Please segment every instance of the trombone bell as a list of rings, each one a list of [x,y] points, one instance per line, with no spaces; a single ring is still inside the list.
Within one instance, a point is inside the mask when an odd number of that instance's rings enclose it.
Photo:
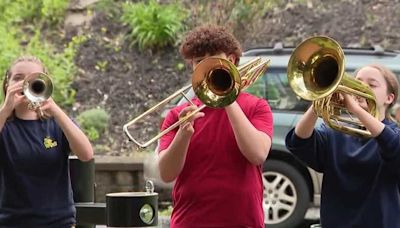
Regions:
[[[200,100],[208,107],[223,107],[228,105],[235,101],[240,91],[241,78],[235,65],[228,60],[220,58],[210,57],[201,61],[194,70],[192,78],[192,86],[195,93]]]
[[[176,92],[124,125],[123,130],[127,137],[139,147],[141,148],[145,148],[192,117],[194,115],[206,107],[214,107],[212,108],[224,107],[235,101],[240,91],[244,90],[260,77],[267,69],[269,61],[262,60],[260,57],[256,58],[237,68],[234,64],[227,60],[220,58],[210,57],[201,61],[194,70],[192,77],[192,85],[188,85]],[[132,136],[128,128],[141,120],[178,96],[183,96],[186,100],[193,105],[192,101],[184,94],[192,87],[199,100],[204,104],[199,107],[164,130],[146,142],[139,142],[139,140]]]

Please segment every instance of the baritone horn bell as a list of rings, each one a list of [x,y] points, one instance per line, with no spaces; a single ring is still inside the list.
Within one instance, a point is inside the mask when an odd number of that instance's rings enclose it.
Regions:
[[[334,40],[328,37],[322,36],[317,36],[304,40],[301,44],[296,47],[291,56],[288,65],[288,81],[295,94],[302,98],[313,102],[314,109],[318,116],[322,118],[329,127],[347,134],[364,137],[370,137],[371,134],[358,119],[352,116],[343,103],[340,98],[340,93],[346,93],[361,99],[365,99],[368,105],[368,112],[377,119],[379,115],[376,105],[375,95],[368,85],[348,75],[345,71],[345,65],[344,52],[338,43]]]

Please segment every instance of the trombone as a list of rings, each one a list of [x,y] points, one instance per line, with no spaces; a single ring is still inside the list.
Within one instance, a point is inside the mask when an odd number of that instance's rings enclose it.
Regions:
[[[28,105],[28,109],[33,110],[37,112],[39,116],[39,118],[43,118],[43,113],[41,109],[40,110],[41,103],[45,101],[52,95],[53,91],[53,83],[50,77],[46,73],[36,72],[38,73],[33,73],[29,75],[24,79],[23,86],[23,93],[29,101]]]
[[[328,37],[322,36],[316,36],[305,40],[293,51],[288,64],[288,80],[291,87],[294,92],[303,99],[313,101],[314,110],[324,121],[329,127],[353,136],[369,137],[372,135],[357,118],[352,117],[350,113],[345,107],[342,101],[340,101],[340,93],[347,93],[367,101],[368,107],[368,112],[377,119],[379,114],[376,107],[376,100],[373,91],[364,83],[347,75],[344,69],[344,52],[338,43],[334,40]]]
[[[192,75],[192,84],[185,86],[132,120],[127,123],[123,126],[123,130],[127,137],[139,147],[141,148],[145,148],[169,132],[177,127],[182,123],[186,121],[206,107],[220,108],[228,105],[234,102],[241,91],[247,88],[259,78],[268,69],[269,60],[263,60],[259,57],[253,59],[241,66],[237,67],[232,63],[225,59],[213,57],[208,57],[200,62],[196,67]],[[196,95],[203,104],[199,107],[164,130],[146,142],[141,142],[137,139],[133,137],[128,128],[159,108],[160,107],[166,104],[178,96],[183,96],[184,99],[192,105],[194,104],[185,94],[191,87]]]

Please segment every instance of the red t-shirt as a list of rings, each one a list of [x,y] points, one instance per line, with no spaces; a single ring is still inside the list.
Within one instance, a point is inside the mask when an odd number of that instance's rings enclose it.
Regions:
[[[175,228],[202,227],[245,227],[264,228],[264,216],[262,204],[263,196],[262,171],[260,166],[253,165],[243,156],[238,147],[235,138],[234,133],[224,108],[206,108],[202,110],[206,115],[194,121],[195,131],[191,139],[183,169],[177,178],[173,191],[173,199],[174,207],[171,220],[171,227]],[[246,93],[241,93],[236,101],[252,124],[259,130],[264,132],[272,138],[273,130],[272,114],[269,105],[265,100]],[[176,122],[180,111],[189,104],[184,104],[171,110],[164,121],[162,130]],[[172,141],[178,129],[176,129],[161,137],[159,151],[165,150]],[[200,107],[201,102],[196,98],[192,101]]]

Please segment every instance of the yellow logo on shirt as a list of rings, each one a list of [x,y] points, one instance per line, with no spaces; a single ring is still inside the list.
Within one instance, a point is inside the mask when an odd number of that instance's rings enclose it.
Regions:
[[[54,140],[49,137],[45,137],[44,140],[44,145],[46,149],[49,149],[57,146],[57,141]]]

